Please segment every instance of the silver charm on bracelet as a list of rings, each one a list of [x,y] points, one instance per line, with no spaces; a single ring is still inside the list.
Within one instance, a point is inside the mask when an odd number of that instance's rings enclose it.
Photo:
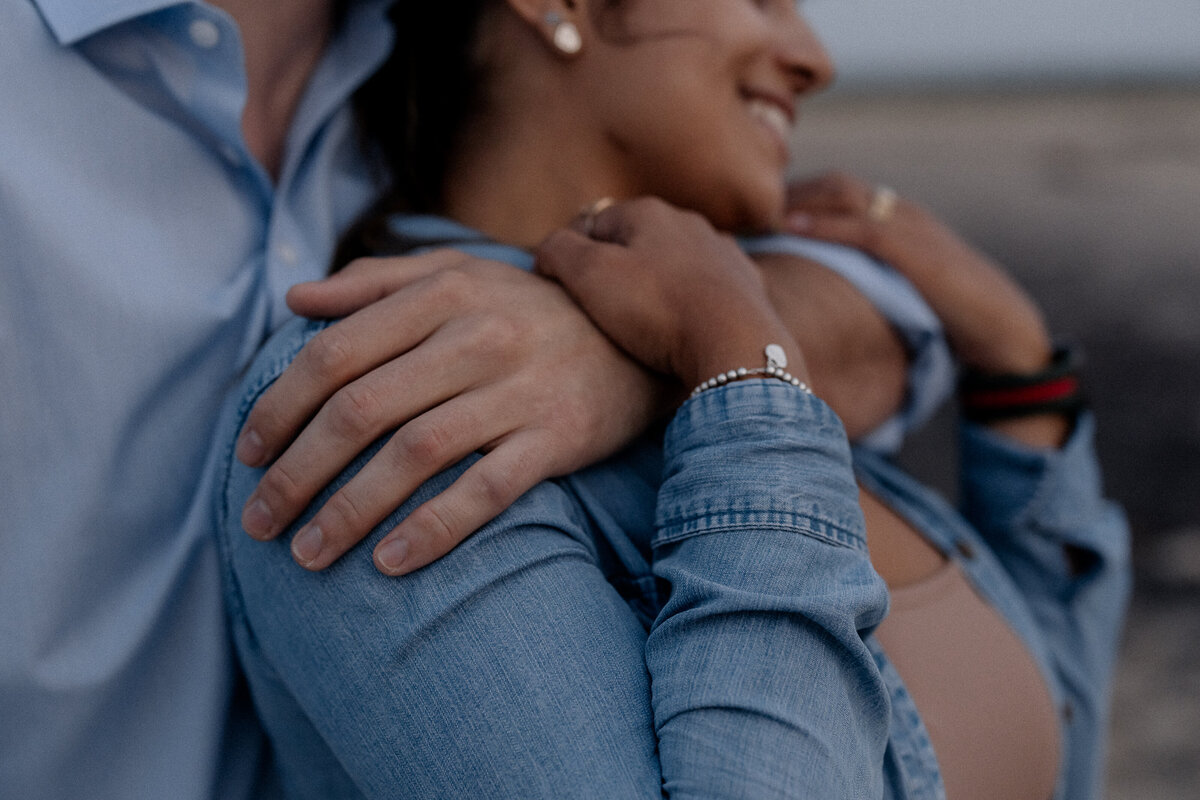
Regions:
[[[788,361],[785,352],[779,344],[768,344],[764,350],[767,366],[759,368],[752,368],[741,367],[727,371],[705,381],[693,389],[689,397],[694,397],[707,390],[735,381],[759,376],[781,380],[807,393],[812,394],[809,386],[786,370]]]

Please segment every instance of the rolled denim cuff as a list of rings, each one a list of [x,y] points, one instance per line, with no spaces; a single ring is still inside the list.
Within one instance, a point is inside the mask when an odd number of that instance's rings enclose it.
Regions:
[[[988,538],[1012,536],[1024,531],[1032,531],[1053,539],[1108,555],[1116,555],[1128,545],[1113,538],[1124,528],[1094,524],[1098,520],[1114,511],[1114,505],[1103,496],[1101,473],[1094,451],[1095,419],[1089,412],[1080,415],[1070,438],[1061,449],[1026,447],[981,425],[964,424],[961,431],[963,513]]]
[[[664,478],[658,501],[656,546],[699,534],[744,528],[794,530],[835,545],[866,551],[864,529],[845,431],[837,415],[819,398],[775,380],[746,380],[701,393],[684,404],[667,430],[664,451]]]

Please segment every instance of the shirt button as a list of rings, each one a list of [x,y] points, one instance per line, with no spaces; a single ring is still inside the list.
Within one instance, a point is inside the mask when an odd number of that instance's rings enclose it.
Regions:
[[[295,266],[299,259],[299,255],[295,247],[285,242],[277,245],[275,249],[277,256],[281,262],[288,266]]]
[[[219,43],[221,35],[218,26],[213,21],[206,19],[194,19],[189,26],[188,32],[191,39],[196,46],[206,49],[211,49]]]
[[[223,143],[219,146],[219,150],[222,157],[233,166],[239,166],[242,162],[242,157],[241,153],[234,145],[227,143]]]
[[[955,542],[955,548],[962,557],[967,560],[973,560],[976,555],[975,549],[971,543],[964,539],[960,539]]]

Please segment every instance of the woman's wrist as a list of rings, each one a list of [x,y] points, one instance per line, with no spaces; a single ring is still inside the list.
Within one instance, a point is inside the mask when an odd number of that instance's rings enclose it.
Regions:
[[[689,345],[691,355],[679,369],[679,377],[686,388],[693,389],[711,381],[721,384],[733,381],[762,377],[781,378],[785,371],[788,378],[809,384],[809,375],[800,346],[781,323],[741,328],[733,332],[727,328],[717,335],[706,335],[704,341]]]
[[[969,370],[961,377],[959,388],[960,409],[964,418],[976,423],[986,425],[998,433],[1031,446],[1044,447],[1060,447],[1070,435],[1078,415],[1087,405],[1079,372],[1083,359],[1078,350],[1070,345],[1061,345],[1054,348],[1051,355],[1040,369],[998,374],[992,374]]]
[[[698,384],[690,393],[691,398],[707,390],[731,383],[754,378],[778,380],[810,394],[811,390],[806,378],[798,377],[789,371],[789,359],[782,345],[773,342],[763,348],[764,367],[748,367],[742,366],[718,373]],[[808,376],[806,370],[798,369],[802,375]]]
[[[1079,372],[1082,358],[1077,348],[1067,345],[1056,346],[1040,368],[999,373],[968,369],[962,374],[958,389],[960,407],[964,416],[973,421],[987,423],[1024,418],[1047,414],[1059,414],[1072,418],[1083,408],[1085,401]]]

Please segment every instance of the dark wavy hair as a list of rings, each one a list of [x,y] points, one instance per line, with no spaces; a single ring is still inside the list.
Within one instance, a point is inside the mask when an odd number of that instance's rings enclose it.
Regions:
[[[486,82],[485,65],[478,63],[474,52],[484,12],[503,0],[398,0],[389,11],[396,38],[389,58],[355,94],[353,101],[362,147],[373,158],[378,180],[385,187],[380,199],[351,226],[340,242],[330,271],[336,271],[350,261],[363,256],[402,252],[412,245],[388,230],[388,218],[395,213],[437,213],[443,209],[444,179],[462,129],[484,101]],[[593,22],[609,41],[625,38],[604,12],[625,4],[625,0],[601,0],[592,6]]]
[[[333,272],[357,257],[405,249],[387,227],[388,216],[399,212],[433,213],[442,207],[444,175],[465,121],[480,102],[485,77],[472,55],[484,10],[496,0],[399,0],[389,11],[396,37],[390,57],[355,93],[353,104],[363,148],[372,158],[385,192],[343,236],[334,259]]]

